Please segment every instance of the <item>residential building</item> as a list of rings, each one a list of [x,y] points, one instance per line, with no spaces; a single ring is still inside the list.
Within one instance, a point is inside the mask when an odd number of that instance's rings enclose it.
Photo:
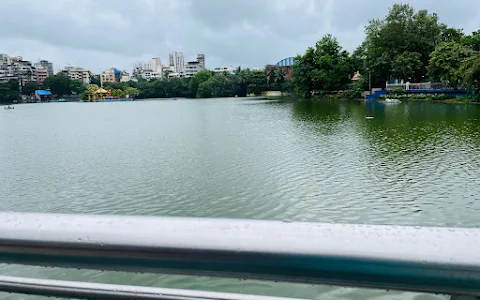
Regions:
[[[66,67],[65,69],[60,71],[60,73],[67,75],[71,80],[80,80],[84,83],[86,84],[90,84],[90,82],[91,72],[88,70],[83,68],[77,67]]]
[[[121,71],[116,69],[117,68],[111,68],[106,70],[100,75],[101,83],[102,87],[103,85],[103,83],[111,83],[120,82],[121,76]]]
[[[136,62],[133,66],[133,77],[139,78],[143,76],[140,75],[146,70],[152,71],[152,69],[151,62]]]
[[[42,67],[43,69],[47,70],[48,74],[48,76],[50,76],[54,75],[53,63],[50,62],[46,60],[41,60],[36,64],[35,64],[37,68],[38,65]]]
[[[49,75],[49,74],[48,70],[45,69],[40,67],[36,67],[38,68],[35,68],[35,75],[37,84],[42,85],[45,80]]]
[[[156,58],[152,58],[151,63],[151,70],[155,72],[162,72],[162,68],[161,59],[160,57],[154,57]]]
[[[228,73],[233,74],[234,72],[233,66],[221,66],[223,67],[218,67],[213,70],[213,72],[218,73],[224,73],[224,72]]]
[[[198,54],[197,56],[197,60],[203,68],[204,70],[206,69],[205,60],[205,55],[203,54]]]
[[[144,79],[150,81],[148,80],[157,79],[163,79],[163,75],[162,72],[157,72],[150,70],[143,70],[143,71],[140,75],[140,77]]]
[[[7,82],[10,80],[18,80],[22,84],[28,82],[32,82],[36,81],[35,72],[35,68],[30,61],[26,61],[21,57],[11,57],[6,54],[0,54],[0,82]]]
[[[184,60],[184,56],[182,52],[171,52],[169,55],[169,65],[171,68],[172,66],[175,73],[183,73],[184,71],[184,66],[185,64]]]
[[[131,76],[130,75],[126,70],[123,70],[121,73],[120,83],[121,82],[137,81],[136,80],[136,78]]]
[[[205,70],[205,55],[201,54],[198,54],[197,59],[198,60],[188,62],[185,66],[184,75],[186,78],[191,77],[197,73]]]

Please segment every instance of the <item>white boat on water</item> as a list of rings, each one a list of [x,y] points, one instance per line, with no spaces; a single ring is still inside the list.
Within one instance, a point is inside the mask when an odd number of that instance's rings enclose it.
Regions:
[[[401,100],[397,99],[392,99],[389,98],[385,99],[385,102],[388,103],[401,103]]]

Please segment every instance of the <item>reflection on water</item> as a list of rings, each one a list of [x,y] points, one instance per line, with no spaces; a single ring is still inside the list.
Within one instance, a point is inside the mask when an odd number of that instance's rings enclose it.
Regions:
[[[75,103],[32,105],[19,105],[13,113],[0,111],[0,180],[1,210],[45,212],[188,216],[295,220],[302,221],[443,226],[480,226],[477,216],[480,205],[476,199],[479,192],[480,107],[475,105],[460,105],[429,103],[405,103],[394,105],[341,102],[281,102],[244,99],[213,99],[207,100],[151,101],[123,103]],[[436,299],[441,297],[418,294],[234,280],[105,272],[0,266],[1,274],[182,288],[186,288],[322,299]],[[15,295],[1,295],[0,299],[22,299]]]

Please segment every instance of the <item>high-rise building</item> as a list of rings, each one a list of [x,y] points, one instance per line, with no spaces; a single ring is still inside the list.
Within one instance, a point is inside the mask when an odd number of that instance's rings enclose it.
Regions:
[[[46,60],[40,60],[40,62],[38,64],[43,67],[43,69],[47,70],[48,74],[48,76],[50,76],[54,75],[53,65],[54,64]]]
[[[171,52],[169,55],[169,66],[174,68],[173,69],[175,70],[175,73],[183,73],[184,71],[184,64],[185,64],[184,60],[184,56],[182,52]]]
[[[203,54],[198,54],[197,56],[197,60],[201,66],[204,70],[206,69],[205,62],[205,55]]]
[[[151,67],[152,71],[157,72],[162,72],[162,68],[161,59],[160,57],[154,57],[156,58],[152,58],[151,63]]]

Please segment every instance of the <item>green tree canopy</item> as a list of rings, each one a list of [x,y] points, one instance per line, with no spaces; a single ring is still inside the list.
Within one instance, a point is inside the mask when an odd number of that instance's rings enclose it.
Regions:
[[[366,38],[361,48],[364,53],[362,54],[365,58],[365,69],[370,71],[378,76],[377,84],[389,79],[393,75],[394,65],[407,58],[405,53],[415,53],[407,59],[410,61],[419,60],[421,64],[414,74],[415,78],[412,80],[419,80],[419,77],[425,76],[427,72],[426,67],[428,65],[430,54],[441,40],[441,34],[446,32],[446,25],[439,23],[437,14],[429,14],[427,10],[421,10],[417,12],[408,4],[395,4],[390,10],[387,16],[382,20],[371,20],[366,28]],[[445,38],[455,35],[451,29],[445,34]],[[396,73],[405,73],[403,72],[398,72],[398,65],[395,65]]]
[[[190,80],[189,85],[190,92],[194,97],[197,96],[198,89],[200,85],[204,82],[205,82],[212,77],[212,72],[207,70],[196,73]]]
[[[474,32],[470,35],[462,37],[461,41],[462,45],[466,46],[466,47],[470,48],[475,51],[480,51],[480,30]]]
[[[27,95],[32,95],[36,92],[35,91],[39,89],[41,87],[35,82],[28,82],[24,84],[22,88],[22,94]]]
[[[138,95],[138,90],[136,88],[132,87],[127,87],[125,90],[125,94],[129,96],[130,97],[134,97]]]
[[[406,80],[410,80],[414,78],[420,78],[424,67],[421,58],[421,54],[416,52],[404,52],[404,53],[397,55],[392,63],[392,75]]]
[[[459,71],[462,77],[463,85],[468,88],[472,88],[477,89],[477,96],[480,92],[480,52],[476,52],[464,60],[461,65]]]
[[[428,68],[429,75],[435,80],[439,80],[446,83],[453,88],[457,88],[460,84],[459,80],[463,77],[460,71],[460,68],[464,61],[471,53],[469,49],[459,43],[453,42],[445,42],[438,45],[433,53],[432,52]]]
[[[64,95],[72,94],[71,93],[71,81],[69,77],[63,74],[56,74],[58,75],[53,75],[46,78],[42,86],[46,89],[50,89],[53,94],[55,94],[60,97]]]
[[[11,103],[15,100],[19,100],[20,96],[20,94],[18,90],[18,81],[14,80],[12,80],[6,83],[0,83],[0,103]]]
[[[70,84],[70,88],[71,92],[78,94],[82,94],[86,89],[86,84],[85,84],[80,80],[71,80]]]
[[[303,56],[297,56],[293,71],[294,81],[297,87],[297,91],[309,98],[313,93],[337,91],[345,88],[350,81],[354,66],[352,64],[347,51],[343,50],[336,39],[332,35],[327,35],[317,42],[315,48],[308,48],[306,52]]]

